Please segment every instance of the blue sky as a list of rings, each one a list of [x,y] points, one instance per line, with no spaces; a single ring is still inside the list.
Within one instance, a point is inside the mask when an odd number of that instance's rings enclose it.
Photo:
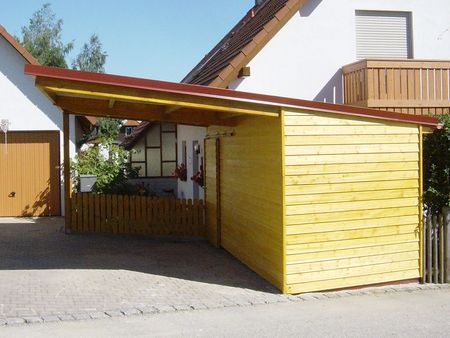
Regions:
[[[93,32],[98,34],[108,54],[106,70],[109,73],[172,81],[180,81],[197,63],[232,27],[254,5],[254,0],[73,0],[0,0],[0,22],[11,34],[21,36],[21,27],[28,24],[30,16],[45,3],[50,2],[57,17],[64,20],[63,35],[64,41],[74,41],[75,47],[68,59],[70,63],[84,42],[88,41],[89,37]]]

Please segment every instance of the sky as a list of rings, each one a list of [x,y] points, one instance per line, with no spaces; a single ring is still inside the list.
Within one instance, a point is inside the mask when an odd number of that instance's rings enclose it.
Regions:
[[[64,42],[74,41],[75,48],[67,58],[70,65],[83,44],[88,41],[91,34],[96,33],[99,37],[108,56],[105,67],[107,73],[179,82],[200,60],[245,14],[254,4],[255,0],[74,0],[0,0],[0,24],[11,34],[21,37],[21,27],[26,26],[33,13],[45,3],[50,3],[57,17],[64,21],[62,38]]]

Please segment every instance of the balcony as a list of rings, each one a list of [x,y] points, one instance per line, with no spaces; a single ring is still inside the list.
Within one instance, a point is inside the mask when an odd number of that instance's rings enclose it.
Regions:
[[[344,104],[346,104],[417,115],[438,115],[450,113],[450,61],[414,60],[362,60],[343,67]]]

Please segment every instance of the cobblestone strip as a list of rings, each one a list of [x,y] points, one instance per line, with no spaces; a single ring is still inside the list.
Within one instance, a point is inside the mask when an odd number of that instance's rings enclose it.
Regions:
[[[373,296],[383,294],[406,292],[419,292],[423,290],[439,290],[446,289],[450,290],[450,283],[446,284],[412,284],[377,287],[370,287],[361,289],[314,293],[307,293],[296,295],[278,295],[277,298],[272,295],[266,299],[263,297],[246,301],[235,301],[211,303],[210,304],[194,303],[190,305],[181,304],[179,305],[169,305],[163,304],[152,306],[148,306],[137,308],[128,308],[115,310],[68,314],[64,314],[56,316],[36,316],[5,318],[0,318],[0,326],[11,326],[35,324],[51,322],[76,321],[142,315],[149,315],[161,313],[214,309],[232,306],[251,306],[287,302],[321,301],[339,298],[358,296]]]

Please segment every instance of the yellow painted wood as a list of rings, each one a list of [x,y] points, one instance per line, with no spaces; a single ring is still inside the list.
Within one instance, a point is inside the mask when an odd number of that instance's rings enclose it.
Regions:
[[[418,197],[418,191],[414,188],[409,189],[402,189],[366,191],[348,192],[320,194],[298,195],[286,195],[286,201],[289,205],[308,204],[306,205],[314,204],[356,201],[367,201],[392,199],[404,197]]]
[[[366,211],[362,210],[358,210],[326,213],[320,214],[292,215],[287,215],[286,218],[287,225],[303,224],[307,224],[312,222],[316,223],[336,221],[345,221],[363,219],[379,218],[384,217],[398,216],[417,215],[418,208],[416,204],[415,206],[408,206],[393,208],[385,208],[371,209]]]
[[[315,184],[328,184],[333,183],[356,182],[363,182],[386,181],[396,180],[413,179],[418,179],[419,175],[417,169],[415,170],[391,172],[387,171],[383,172],[363,173],[345,173],[331,174],[323,175],[325,174],[309,175],[290,175],[286,177],[286,185]]]
[[[287,289],[288,293],[296,293],[311,292],[323,290],[329,290],[341,288],[353,287],[363,285],[368,285],[378,283],[384,283],[402,280],[406,280],[418,277],[419,273],[418,269],[409,269],[411,270],[396,271],[374,274],[370,274],[362,276],[356,276],[319,281],[307,283],[298,283],[288,284]]]
[[[210,104],[203,104],[199,102],[179,101],[157,98],[156,95],[153,97],[148,97],[118,94],[114,93],[85,90],[79,89],[44,86],[43,88],[46,92],[62,94],[76,95],[84,97],[93,98],[120,100],[124,101],[133,102],[148,103],[184,107],[197,108],[212,112],[217,111],[227,113],[234,113],[265,116],[279,117],[278,113],[265,112],[260,109],[256,110],[233,107],[225,103],[223,106]]]
[[[346,144],[344,147],[342,144],[330,145],[307,145],[303,146],[299,145],[293,146],[289,145],[285,147],[285,155],[295,155],[299,154],[306,155],[321,155],[344,154],[361,154],[384,153],[401,153],[418,152],[418,143],[400,144],[390,143],[392,144],[380,144],[360,145]]]
[[[338,221],[332,220],[329,222],[294,225],[288,225],[286,229],[287,235],[291,235],[289,238],[296,238],[292,235],[300,235],[321,232],[325,234],[329,232],[362,229],[375,228],[377,227],[412,224],[416,224],[418,217],[413,213],[408,216],[397,216],[377,218]]]
[[[419,184],[418,180],[414,179],[407,180],[384,181],[366,182],[360,182],[352,183],[348,182],[344,183],[340,183],[311,185],[300,185],[286,186],[286,194],[289,195],[308,194],[329,193],[350,192],[371,191],[379,191],[406,188],[404,189],[418,188]]]
[[[411,130],[411,126],[397,126],[393,127],[385,126],[345,126],[347,125],[339,126],[330,126],[327,125],[323,126],[310,126],[306,127],[300,126],[285,126],[285,135],[289,136],[312,135],[316,135],[320,136],[325,135],[385,135],[390,133],[395,134],[418,134],[417,128],[415,132]]]
[[[334,250],[331,255],[329,251],[311,252],[307,252],[299,254],[291,254],[286,256],[286,261],[288,265],[310,262],[332,261],[340,259],[346,259],[356,257],[367,257],[375,255],[400,253],[413,251],[418,252],[419,248],[418,242],[414,241],[405,242],[401,241],[382,245],[384,244],[372,246],[353,248]]]
[[[288,205],[286,208],[286,216],[297,215],[302,215],[322,213],[323,214],[332,213],[361,210],[366,211],[388,207],[392,208],[397,207],[401,207],[418,206],[418,197],[403,198],[391,199],[386,199],[363,201],[337,202],[331,203],[326,203],[311,205]]]
[[[398,262],[412,260],[419,260],[419,253],[415,250],[413,251],[401,252],[397,252],[389,254],[385,254],[369,256],[355,257],[325,261],[314,262],[312,263],[292,264],[287,266],[287,274],[306,273],[316,271],[331,270],[355,267],[372,265],[376,264]]]
[[[416,125],[354,117],[344,117],[329,113],[290,112],[284,117],[285,143],[285,195],[286,291],[291,292],[301,292],[330,289],[417,277],[419,268],[419,235],[417,231],[419,215],[419,131]],[[387,86],[394,85],[388,81]]]
[[[320,164],[336,164],[340,163],[343,164],[366,163],[393,162],[415,161],[419,160],[418,152],[400,153],[392,152],[390,153],[357,154],[351,154],[348,156],[343,156],[343,154],[317,155],[298,155],[286,156],[286,165],[297,165]]]
[[[266,117],[255,117],[241,120],[238,126],[234,128],[234,136],[221,138],[220,164],[221,200],[221,242],[223,247],[263,277],[279,288],[283,290],[283,241],[282,234],[283,220],[282,201],[283,197],[282,188],[281,146],[282,142],[281,125],[280,120]],[[208,127],[208,134],[213,135],[225,130],[219,127]]]
[[[355,144],[388,144],[392,143],[401,144],[407,144],[415,141],[416,136],[408,134],[391,135],[388,139],[383,134],[379,135],[375,134],[376,135],[325,135],[321,136],[315,135],[291,136],[285,136],[285,145],[325,145],[346,144],[350,145]]]
[[[329,279],[335,279],[337,275],[341,278],[357,277],[375,274],[386,273],[410,270],[418,270],[418,259],[416,259],[393,262],[378,264],[371,264],[364,266],[358,266],[340,269],[336,269],[292,274],[287,275],[287,284],[301,283],[305,283],[317,281],[323,282]]]
[[[419,187],[418,191],[419,195],[419,203],[418,207],[419,219],[419,227],[418,232],[419,230],[420,252],[420,276],[423,282],[425,278],[424,259],[424,236],[423,232],[424,228],[423,221],[423,133],[422,126],[418,126],[419,130],[419,140],[418,140],[420,148],[419,149]]]
[[[410,233],[415,231],[417,224],[413,222],[412,224],[387,226],[366,228],[345,230],[322,232],[318,229],[315,230],[319,231],[306,234],[292,235],[287,238],[287,245],[291,245],[311,243],[347,240],[358,238],[371,238],[376,237]]]
[[[390,172],[408,170],[413,170],[417,171],[418,167],[418,161],[406,161],[404,162],[385,162],[363,163],[354,163],[344,166],[340,163],[336,164],[303,165],[293,165],[285,166],[285,171],[287,175],[296,175],[319,174],[332,174],[355,173],[384,172]]]

